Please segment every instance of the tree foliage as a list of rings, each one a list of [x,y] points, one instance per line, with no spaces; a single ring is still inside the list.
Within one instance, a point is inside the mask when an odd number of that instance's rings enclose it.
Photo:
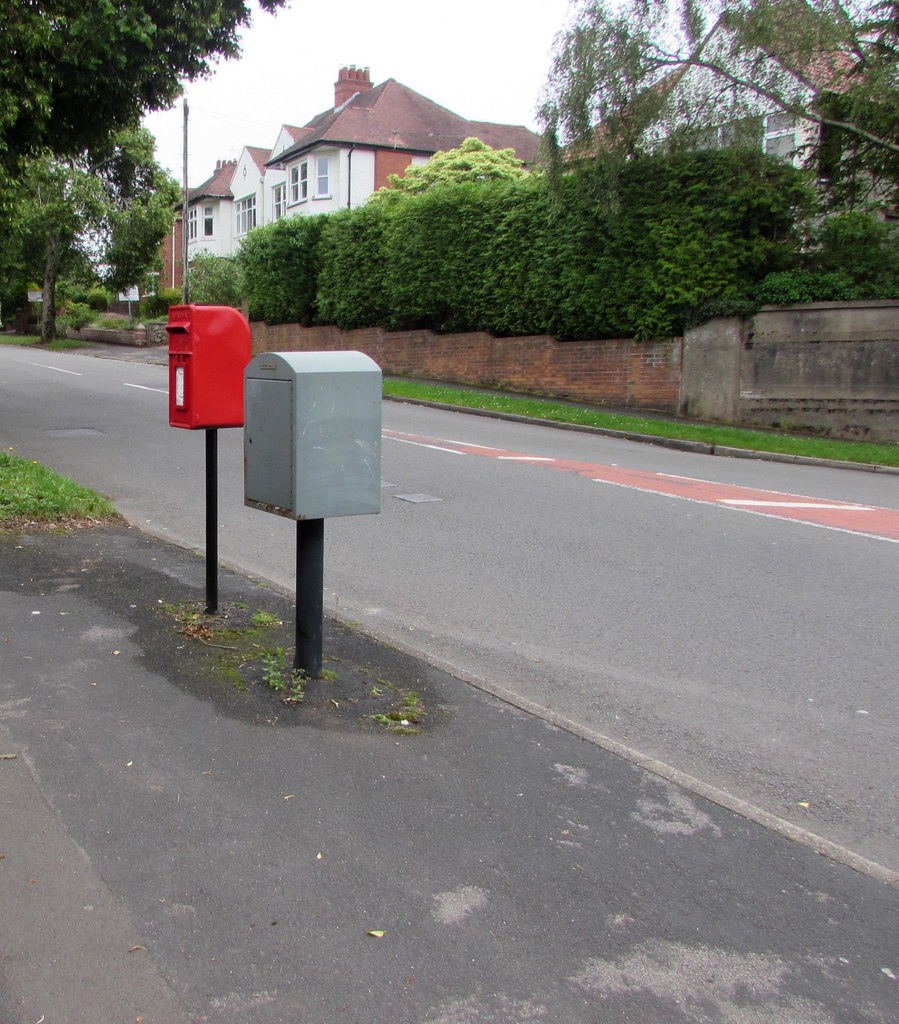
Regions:
[[[541,115],[549,152],[558,162],[565,147],[584,158],[609,149],[627,156],[663,145],[709,146],[711,129],[720,131],[718,141],[730,141],[747,131],[761,137],[761,115],[774,111],[818,127],[809,140],[807,155],[850,203],[878,182],[895,191],[899,178],[899,3],[827,0],[585,0],[574,23],[559,36]]]
[[[110,133],[137,123],[142,112],[167,107],[180,94],[182,79],[193,80],[209,73],[211,60],[236,56],[239,51],[239,29],[250,22],[250,6],[243,0],[111,0],[0,0],[0,163],[8,170],[16,168],[21,157],[49,150],[61,156],[73,156],[102,145]],[[274,11],[284,0],[257,0],[263,10]]]
[[[218,256],[209,252],[200,252],[192,258],[189,265],[189,299],[191,303],[231,306],[240,309],[244,292],[243,269],[239,256]]]
[[[378,202],[324,218],[318,247],[302,249],[294,266],[273,246],[276,226],[305,222],[303,218],[251,232],[243,248],[258,269],[256,290],[250,286],[251,310],[272,322],[332,322],[345,329],[374,326],[395,329],[430,328],[438,332],[484,330],[498,335],[551,334],[559,338],[647,337],[674,334],[709,310],[744,308],[765,276],[797,267],[800,240],[797,227],[812,201],[803,173],[756,150],[733,150],[640,157],[610,168],[601,163],[560,179],[555,199],[546,177],[529,176],[519,180],[441,185],[397,202]],[[302,292],[304,317],[289,316],[291,294]],[[277,303],[262,304],[267,295],[285,297]]]
[[[153,158],[154,140],[145,129],[123,130],[94,155],[85,153],[76,158],[63,159],[48,153],[28,159],[8,194],[9,214],[3,245],[4,276],[43,280],[42,335],[46,342],[55,336],[56,286],[59,275],[74,272],[99,278],[116,291],[140,282],[158,260],[160,242],[171,228],[178,188]]]
[[[500,180],[516,180],[528,174],[513,148],[496,150],[476,138],[466,138],[456,149],[436,152],[426,164],[409,166],[403,175],[393,174],[388,176],[389,186],[375,194],[380,198],[388,198],[391,192],[419,194],[437,185],[456,184],[464,182],[483,183]]]

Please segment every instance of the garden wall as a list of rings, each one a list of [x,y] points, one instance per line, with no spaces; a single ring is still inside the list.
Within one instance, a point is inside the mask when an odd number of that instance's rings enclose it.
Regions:
[[[685,337],[649,342],[619,340],[559,342],[546,335],[499,339],[487,333],[437,334],[424,330],[391,333],[378,328],[345,331],[333,326],[310,327],[252,323],[253,352],[356,349],[370,355],[387,373],[551,395],[595,404],[678,413],[692,418],[755,426],[821,430],[837,436],[899,441],[899,301],[872,301],[850,303],[816,303],[785,307],[764,307],[750,320],[718,319],[686,332]]]
[[[891,301],[813,303],[783,307],[764,307],[750,320],[715,320],[685,333],[680,410],[681,415],[756,426],[823,430],[838,436],[899,441],[899,302]]]
[[[621,340],[559,342],[548,336],[498,338],[486,333],[438,334],[425,330],[390,332],[377,328],[344,331],[334,326],[304,327],[294,324],[272,325],[252,322],[253,354],[269,351],[359,350],[377,362],[385,373],[476,385],[499,386],[518,391],[546,394],[592,403],[676,412],[679,399],[682,338],[648,342]]]

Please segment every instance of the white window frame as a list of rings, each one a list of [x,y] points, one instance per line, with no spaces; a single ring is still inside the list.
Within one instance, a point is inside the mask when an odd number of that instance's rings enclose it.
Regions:
[[[246,234],[256,226],[256,194],[251,194],[235,203],[235,233],[238,238]]]
[[[198,210],[195,206],[188,209],[188,240],[191,242],[196,241],[198,236]]]
[[[316,176],[315,181],[316,187],[315,198],[331,198],[330,185],[330,160],[329,156],[321,155],[316,158]],[[324,164],[324,173],[321,172]]]
[[[794,158],[796,147],[796,132],[797,122],[794,116],[783,112],[765,115],[764,124],[763,151],[767,153],[779,156],[783,159],[790,161]],[[790,145],[789,151],[784,148],[784,142],[788,138]]]
[[[293,205],[307,201],[308,197],[308,160],[304,160],[291,166],[289,173],[289,203]]]
[[[283,218],[286,212],[287,198],[287,186],[284,182],[273,185],[272,190],[272,219],[277,220]]]
[[[210,239],[215,237],[215,209],[213,205],[205,205],[203,209],[203,238]]]

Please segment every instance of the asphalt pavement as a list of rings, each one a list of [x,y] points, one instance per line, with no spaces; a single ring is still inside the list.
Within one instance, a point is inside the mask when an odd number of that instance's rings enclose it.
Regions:
[[[720,1022],[837,1024],[899,1021],[899,889],[834,861],[368,637],[348,623],[325,622],[325,679],[308,684],[304,702],[287,705],[266,683],[279,645],[289,646],[295,615],[290,597],[246,576],[220,571],[218,615],[205,616],[205,565],[198,555],[123,525],[64,533],[36,532],[0,537],[0,1020],[5,1024],[232,1022],[459,1024]]]

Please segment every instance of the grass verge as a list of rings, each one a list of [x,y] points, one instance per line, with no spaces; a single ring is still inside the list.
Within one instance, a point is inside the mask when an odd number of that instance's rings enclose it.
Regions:
[[[36,461],[19,458],[10,452],[2,452],[0,456],[0,528],[10,530],[39,527],[75,527],[113,521],[119,517],[108,500],[95,492],[53,472]]]
[[[702,442],[711,446],[740,448],[796,456],[888,466],[899,466],[899,444],[841,440],[801,434],[746,429],[712,424],[699,424],[670,419],[621,414],[565,402],[468,388],[425,383],[396,378],[384,378],[384,394],[389,397],[433,402],[465,409],[475,409],[536,419],[656,437]]]
[[[63,351],[85,347],[87,343],[78,339],[62,338],[57,339],[44,346],[40,337],[35,335],[0,335],[0,344],[24,347],[37,347],[52,351]]]

